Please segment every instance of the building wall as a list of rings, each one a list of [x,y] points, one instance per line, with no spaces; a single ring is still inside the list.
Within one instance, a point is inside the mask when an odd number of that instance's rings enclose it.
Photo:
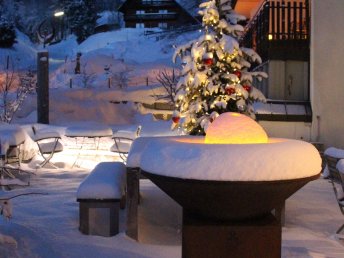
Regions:
[[[344,72],[344,52],[343,48],[344,36],[344,31],[343,27],[344,21],[344,0],[311,0],[311,52],[310,79],[311,101],[313,112],[312,135],[312,140],[323,142],[326,147],[332,146],[344,149],[344,84],[343,80]]]
[[[307,141],[311,141],[311,123],[301,122],[293,122],[271,121],[259,121],[259,123],[265,130],[269,137],[284,138],[303,140]]]

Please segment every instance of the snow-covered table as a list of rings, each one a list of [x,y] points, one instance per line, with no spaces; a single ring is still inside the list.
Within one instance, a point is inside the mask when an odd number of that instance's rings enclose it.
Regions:
[[[20,126],[16,125],[6,124],[0,124],[0,143],[1,150],[0,148],[1,168],[0,175],[3,179],[3,177],[8,177],[12,180],[15,180],[16,185],[23,184],[17,182],[13,173],[20,171],[20,161],[21,163],[20,155],[21,147],[24,143],[26,139],[26,134],[24,130]],[[8,166],[9,163],[17,163],[19,167]]]
[[[65,132],[65,136],[75,138],[79,138],[77,137],[84,138],[96,138],[107,137],[111,137],[113,133],[111,128],[108,126],[103,124],[93,123],[88,123],[84,122],[86,123],[80,123],[67,127]]]
[[[10,147],[18,147],[23,144],[26,138],[25,132],[24,131],[20,126],[16,125],[5,124],[1,124],[0,127],[0,133],[1,151],[1,155],[6,155]]]
[[[79,144],[79,150],[85,148],[86,144],[85,140],[88,138],[93,139],[93,146],[96,151],[99,149],[100,139],[104,137],[110,137],[114,134],[113,133],[112,129],[108,126],[106,125],[93,122],[80,122],[78,123],[70,126],[66,128],[65,135],[66,137],[75,138],[76,143],[77,147]],[[80,150],[79,152],[73,166],[76,164],[80,156]],[[82,139],[80,143],[77,142],[80,137]]]

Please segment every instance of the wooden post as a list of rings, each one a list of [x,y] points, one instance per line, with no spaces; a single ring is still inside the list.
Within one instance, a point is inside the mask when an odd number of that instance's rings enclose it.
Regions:
[[[38,123],[49,124],[49,55],[48,51],[40,51],[37,55],[37,121]]]
[[[127,223],[126,234],[130,237],[136,240],[138,240],[138,213],[139,191],[139,185],[140,169],[138,168],[127,168],[127,196],[126,200],[127,212]]]

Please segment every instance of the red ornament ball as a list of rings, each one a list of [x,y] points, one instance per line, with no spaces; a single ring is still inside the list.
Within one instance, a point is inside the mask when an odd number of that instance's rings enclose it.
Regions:
[[[202,61],[204,65],[209,66],[213,65],[214,61],[213,57],[213,53],[211,52],[206,52],[202,57]]]
[[[237,70],[232,73],[235,74],[240,80],[241,76],[241,73],[242,75],[241,71]]]
[[[243,87],[246,91],[250,92],[251,90],[251,86],[249,85],[243,85]]]
[[[235,88],[227,87],[229,88],[225,88],[226,93],[229,95],[231,95],[235,93],[236,92]]]
[[[209,66],[213,65],[213,59],[211,58],[206,58],[204,59],[203,60],[203,64]]]
[[[173,115],[172,120],[174,123],[179,123],[180,119],[180,117],[178,116],[174,116]]]

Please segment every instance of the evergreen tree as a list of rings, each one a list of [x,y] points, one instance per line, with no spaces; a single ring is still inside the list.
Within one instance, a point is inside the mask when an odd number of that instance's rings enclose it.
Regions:
[[[179,117],[184,117],[183,121],[181,125],[187,134],[200,135],[204,134],[209,124],[220,114],[226,112],[241,112],[254,117],[254,113],[252,103],[255,101],[265,101],[264,95],[252,85],[253,76],[260,80],[267,77],[267,74],[262,72],[249,72],[251,62],[261,62],[261,58],[251,49],[244,48],[240,47],[237,38],[243,31],[243,27],[237,23],[246,18],[237,14],[232,10],[230,0],[211,0],[201,4],[199,13],[202,17],[203,34],[197,39],[177,48],[173,59],[179,56],[182,62],[182,75],[177,85],[177,93],[175,98],[176,110],[173,116],[174,127],[179,126]]]
[[[0,48],[8,48],[12,47],[15,42],[16,44],[16,36],[15,29],[12,23],[7,20],[6,18],[2,17],[0,17]]]
[[[77,1],[68,1],[66,4],[66,13],[68,21],[69,26],[72,31],[77,37],[78,44],[80,43],[88,37],[94,33],[96,25],[96,21],[98,17],[97,15],[95,2],[90,0],[81,0]]]

